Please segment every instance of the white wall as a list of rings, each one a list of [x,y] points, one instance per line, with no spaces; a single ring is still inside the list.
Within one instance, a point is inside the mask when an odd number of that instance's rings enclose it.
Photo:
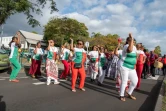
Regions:
[[[10,37],[2,37],[2,45],[3,43],[5,47],[9,47],[9,45],[8,45],[10,41],[11,41],[13,36],[8,36]],[[0,38],[0,44],[1,42],[1,36]]]

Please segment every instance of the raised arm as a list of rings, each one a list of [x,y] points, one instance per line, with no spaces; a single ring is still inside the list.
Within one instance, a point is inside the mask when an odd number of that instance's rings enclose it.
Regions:
[[[18,38],[17,36],[18,39],[16,43],[16,44],[20,44],[20,32],[17,32],[17,34]]]
[[[50,50],[50,40],[48,40],[48,44],[49,42],[47,49],[48,50]]]
[[[130,40],[128,42],[129,45],[127,49],[127,53],[131,53],[133,50],[134,41],[132,36],[130,32],[129,35]]]
[[[71,51],[74,51],[73,43],[73,39],[70,38],[71,42],[70,47],[71,45]]]
[[[120,42],[118,42],[118,46],[115,48],[114,53],[117,57],[118,55],[118,50],[120,46]]]

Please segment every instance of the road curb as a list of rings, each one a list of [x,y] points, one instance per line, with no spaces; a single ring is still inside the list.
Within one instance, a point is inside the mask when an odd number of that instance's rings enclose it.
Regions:
[[[156,103],[156,105],[154,111],[161,111],[162,109],[162,101],[164,94],[165,88],[164,81],[166,81],[166,76],[165,76],[162,82],[162,83],[158,96]]]

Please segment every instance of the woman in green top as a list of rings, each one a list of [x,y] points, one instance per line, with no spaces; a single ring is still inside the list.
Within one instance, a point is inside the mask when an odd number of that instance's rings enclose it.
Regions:
[[[13,67],[12,70],[9,81],[14,82],[18,82],[20,81],[16,79],[16,78],[18,74],[21,69],[21,66],[17,58],[18,54],[18,49],[20,45],[19,46],[20,40],[20,34],[18,31],[17,36],[19,37],[13,37],[12,40],[9,44],[10,48],[11,48],[11,52],[9,58],[10,61]]]
[[[43,53],[43,51],[41,47],[41,43],[39,41],[36,45],[36,47],[34,51],[34,55],[32,59],[32,63],[30,68],[29,73],[32,77],[33,78],[38,77],[36,76],[41,76],[41,71],[40,70],[41,64]]]
[[[125,101],[125,99],[124,95],[128,80],[130,79],[131,83],[127,92],[126,92],[129,98],[134,99],[132,100],[136,100],[136,98],[135,97],[131,95],[137,84],[138,80],[138,79],[135,68],[137,57],[137,50],[135,46],[134,45],[134,40],[131,34],[129,34],[129,36],[126,41],[126,44],[123,49],[122,53],[122,57],[120,65],[120,72],[122,81],[120,89],[120,99],[121,101]]]

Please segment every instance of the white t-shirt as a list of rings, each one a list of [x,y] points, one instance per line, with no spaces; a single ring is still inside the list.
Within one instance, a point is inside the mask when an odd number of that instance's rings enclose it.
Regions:
[[[82,62],[83,54],[83,53],[87,53],[86,52],[83,48],[74,48],[73,61],[76,63],[81,63]]]
[[[128,69],[134,69],[135,63],[136,65],[137,57],[137,50],[135,46],[133,46],[133,48],[132,52],[128,53],[127,54],[127,49],[129,45],[128,44],[124,46],[122,53],[122,56],[121,63],[122,61],[121,66],[122,66]]]
[[[88,55],[91,57],[89,58],[99,58],[99,52],[97,51],[90,51]]]
[[[9,58],[17,58],[18,54],[18,47],[15,42],[12,42],[11,45],[11,52]]]
[[[62,56],[62,60],[68,60],[70,54],[70,50],[65,48],[61,50],[64,50],[61,52],[63,52]]]
[[[54,53],[58,54],[58,49],[55,47],[50,47],[50,50],[48,51],[47,58],[49,59],[53,59]]]
[[[43,55],[44,54],[42,49],[41,48],[37,48],[37,52],[38,53],[34,54],[33,59],[39,60],[41,55]]]
[[[146,57],[145,53],[141,50],[137,50],[137,55],[140,55],[141,54]]]

